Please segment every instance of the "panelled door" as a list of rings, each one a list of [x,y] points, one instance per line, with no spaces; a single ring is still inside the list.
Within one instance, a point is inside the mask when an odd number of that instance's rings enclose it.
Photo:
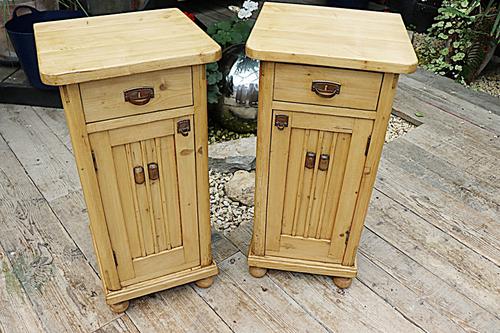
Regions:
[[[98,180],[106,219],[121,285],[125,286],[199,265],[200,261],[198,236],[196,180],[194,141],[193,119],[191,115],[179,118],[161,120],[155,122],[119,128],[90,134],[89,136],[96,164]]]
[[[331,263],[341,263],[347,241],[364,167],[366,151],[373,124],[372,120],[274,110],[272,127],[266,232],[266,255],[312,260]]]

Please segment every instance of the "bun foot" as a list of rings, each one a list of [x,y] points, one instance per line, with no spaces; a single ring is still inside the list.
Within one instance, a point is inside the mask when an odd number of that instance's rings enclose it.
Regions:
[[[336,286],[341,289],[345,289],[349,287],[352,283],[352,278],[338,277],[333,277],[333,281]]]
[[[214,278],[212,277],[208,277],[203,279],[195,281],[196,286],[200,288],[206,288],[210,287],[213,283],[214,282]]]
[[[128,309],[129,305],[129,301],[125,301],[115,304],[110,304],[109,306],[113,312],[119,314],[124,312]]]
[[[252,276],[256,278],[260,278],[264,276],[267,272],[267,269],[265,268],[263,268],[252,266],[249,267],[249,272]]]

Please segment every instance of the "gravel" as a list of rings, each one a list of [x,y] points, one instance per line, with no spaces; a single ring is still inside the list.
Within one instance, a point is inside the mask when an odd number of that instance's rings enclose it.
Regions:
[[[385,142],[390,142],[399,137],[407,133],[412,129],[416,127],[417,126],[413,124],[398,116],[391,114],[387,131],[386,133]]]
[[[230,231],[235,229],[242,223],[249,223],[253,220],[254,210],[254,206],[247,206],[236,201],[231,200],[227,195],[225,191],[225,185],[231,178],[234,173],[225,173],[209,170],[210,198],[211,208],[211,222],[217,231]],[[397,116],[391,114],[388,130],[386,136],[386,142],[389,142],[405,134],[416,126]]]
[[[231,178],[232,174],[230,173],[222,173],[211,170],[209,172],[210,195],[211,211],[211,224],[219,231],[230,231],[238,227],[242,223],[253,221],[254,207],[246,206],[236,201],[229,199],[225,192],[224,188],[227,181]]]
[[[470,85],[472,89],[479,91],[484,92],[496,97],[500,97],[500,70],[495,71],[497,72],[492,72],[484,74],[474,81]]]

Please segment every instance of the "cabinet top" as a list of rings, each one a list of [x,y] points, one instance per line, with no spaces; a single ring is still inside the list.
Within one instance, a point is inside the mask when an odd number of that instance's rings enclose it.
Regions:
[[[34,28],[41,79],[44,83],[52,85],[63,85],[171,68],[208,63],[218,60],[221,55],[221,48],[179,9],[164,9],[75,19],[34,24]]]
[[[296,63],[395,73],[410,73],[416,71],[417,59],[400,14],[303,5],[272,3],[268,2],[264,4],[246,45],[247,56],[260,60],[278,62]]]

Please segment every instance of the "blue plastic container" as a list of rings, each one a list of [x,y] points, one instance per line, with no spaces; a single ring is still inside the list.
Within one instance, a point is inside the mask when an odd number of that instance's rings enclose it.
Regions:
[[[40,78],[35,45],[33,26],[36,23],[74,18],[85,17],[84,13],[80,11],[65,11],[61,10],[51,11],[41,11],[29,6],[19,6],[14,9],[12,17],[5,25],[7,32],[18,57],[21,65],[29,81],[33,87],[40,89],[56,89],[56,87],[43,84]],[[30,14],[18,15],[18,11],[22,9],[29,10]]]

